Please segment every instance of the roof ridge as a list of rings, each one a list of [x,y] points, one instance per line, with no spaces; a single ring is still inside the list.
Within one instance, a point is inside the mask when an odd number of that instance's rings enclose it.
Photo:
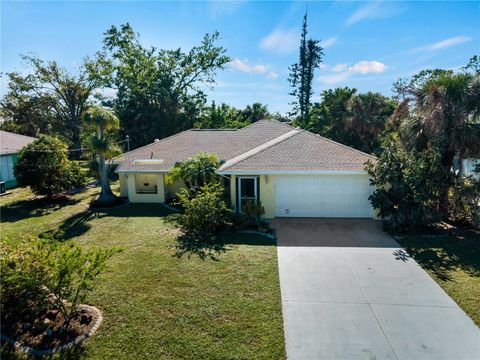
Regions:
[[[284,141],[293,137],[302,132],[302,130],[292,128],[292,130],[277,137],[268,141],[249,150],[225,162],[218,170],[221,171],[228,169],[228,168],[237,164],[274,146]]]
[[[264,118],[266,119],[261,119],[246,126],[239,129],[237,130],[242,130],[250,127],[256,124],[261,121],[269,121],[274,122],[292,129],[296,129],[294,127],[285,123],[275,119],[268,119]]]
[[[319,137],[327,141],[343,147],[348,149],[370,157],[374,159],[377,159],[377,157],[375,156],[359,150],[352,147],[333,140],[325,137],[318,134],[313,133],[307,130],[305,130],[308,134]]]

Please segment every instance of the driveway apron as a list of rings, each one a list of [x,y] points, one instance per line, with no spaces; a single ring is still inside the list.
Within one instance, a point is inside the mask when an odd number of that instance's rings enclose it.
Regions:
[[[278,258],[287,355],[288,359],[361,359],[480,360],[480,330],[464,312],[416,262],[390,237],[382,231],[378,222],[364,219],[283,218],[274,221],[278,239]]]

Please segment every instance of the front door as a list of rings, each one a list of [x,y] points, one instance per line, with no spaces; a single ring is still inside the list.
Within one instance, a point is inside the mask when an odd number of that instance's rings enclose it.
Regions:
[[[258,198],[258,189],[257,185],[258,177],[238,177],[238,202],[240,211],[247,202],[252,202],[256,203]]]

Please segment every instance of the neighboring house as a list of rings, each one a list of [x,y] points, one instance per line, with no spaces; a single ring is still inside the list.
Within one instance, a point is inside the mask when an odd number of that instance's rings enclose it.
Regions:
[[[474,171],[476,166],[479,164],[480,164],[480,159],[477,159],[469,158],[461,161],[463,161],[462,169],[463,167],[463,173],[462,175],[466,176],[475,175]]]
[[[5,182],[7,190],[9,188],[15,187],[17,183],[13,173],[13,168],[17,159],[17,155],[24,146],[32,142],[37,139],[30,137],[0,130],[0,181]]]
[[[217,155],[222,164],[217,173],[225,178],[233,207],[239,210],[246,201],[259,201],[265,207],[265,218],[284,217],[349,217],[370,218],[375,216],[368,197],[372,192],[368,176],[364,170],[365,163],[370,160],[374,161],[375,157],[304,130],[296,129],[283,123],[272,120],[262,120],[241,129],[223,130],[208,130],[192,129],[155,142],[122,155],[114,161],[119,164],[116,171],[119,175],[121,195],[128,197],[131,202],[163,202],[180,188],[181,184],[170,186],[165,185],[164,180],[165,174],[178,162],[201,152],[209,152]]]

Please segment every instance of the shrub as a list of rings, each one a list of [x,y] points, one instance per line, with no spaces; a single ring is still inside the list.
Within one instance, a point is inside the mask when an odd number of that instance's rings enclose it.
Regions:
[[[409,152],[394,144],[389,144],[376,163],[369,163],[366,169],[371,178],[371,185],[376,187],[370,198],[373,207],[379,210],[379,215],[383,218],[386,228],[398,232],[408,232],[427,227],[440,220],[443,216],[439,210],[440,197],[444,188],[450,184],[453,175],[444,171],[434,152],[416,153]]]
[[[211,183],[203,186],[198,190],[192,192],[182,189],[178,194],[178,201],[185,212],[180,216],[179,221],[184,233],[181,240],[183,244],[190,246],[208,244],[215,241],[215,235],[218,230],[229,223],[232,212],[227,206],[223,198],[223,187],[218,183]]]
[[[41,137],[23,148],[19,155],[14,168],[15,177],[21,186],[29,186],[36,195],[45,195],[49,197],[64,191],[73,186],[83,185],[85,178],[81,173],[77,163],[68,160],[68,153],[66,144],[56,138],[48,136],[41,136]]]
[[[252,201],[248,201],[242,208],[242,213],[238,214],[240,218],[239,223],[240,221],[240,227],[251,228],[258,228],[266,224],[262,218],[265,213],[264,207],[262,205],[260,201],[256,202],[256,203]]]
[[[461,225],[472,226],[480,230],[480,181],[471,176],[467,177],[462,177],[456,178],[450,191],[449,208],[449,216],[451,220]]]
[[[29,238],[17,243],[5,242],[1,258],[2,289],[1,294],[2,318],[7,319],[25,318],[25,315],[36,317],[50,308],[56,308],[63,314],[66,326],[75,315],[79,305],[93,285],[96,278],[105,265],[107,259],[112,253],[108,251],[96,250],[82,250],[79,246],[72,243],[68,244],[33,238]]]
[[[50,274],[49,269],[45,260],[48,256],[48,248],[44,242],[35,240],[31,238],[27,238],[18,243],[14,243],[7,241],[2,242],[2,251],[0,255],[1,295],[1,311],[2,317],[22,318],[30,316],[34,317],[48,308],[47,295],[44,286],[47,282]]]

